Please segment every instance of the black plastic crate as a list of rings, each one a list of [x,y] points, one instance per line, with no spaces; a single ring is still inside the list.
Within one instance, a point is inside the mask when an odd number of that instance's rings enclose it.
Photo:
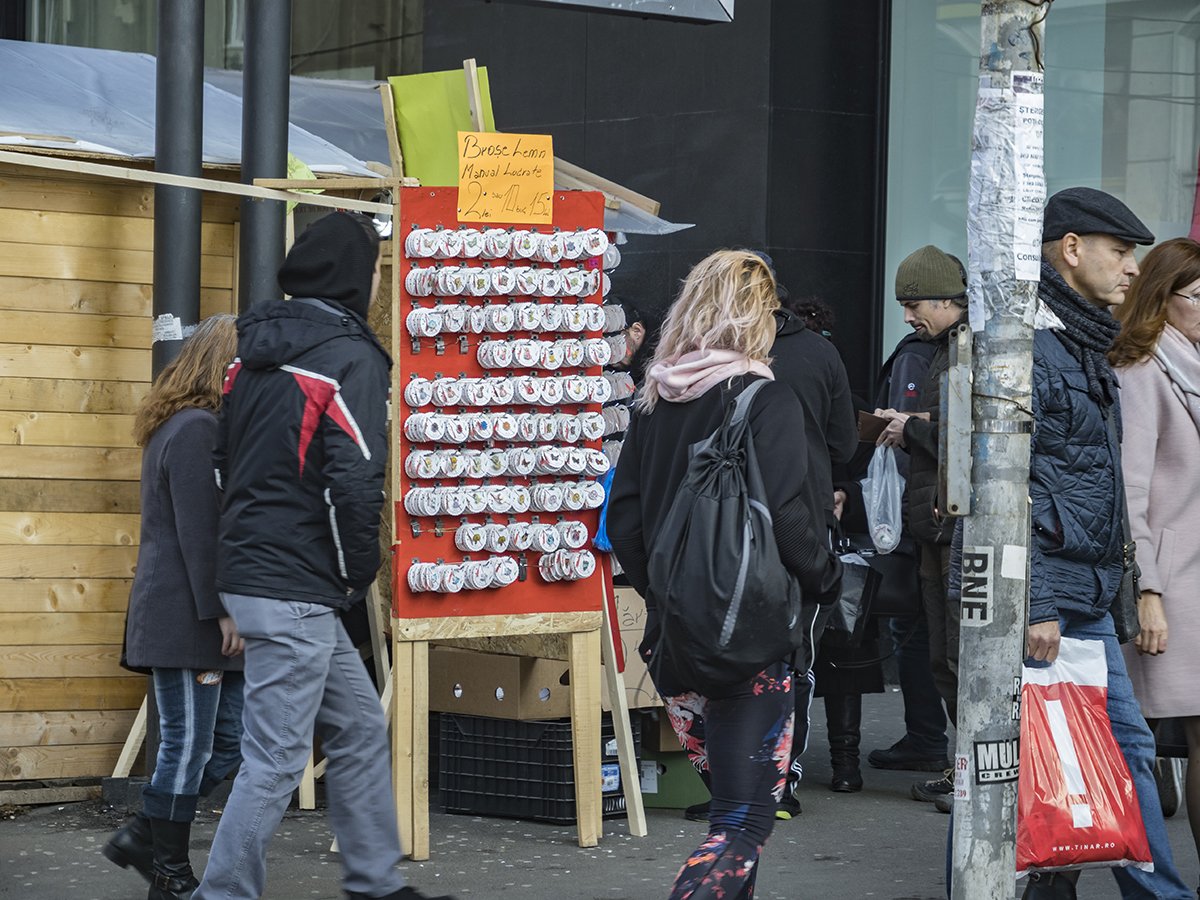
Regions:
[[[568,825],[576,820],[571,720],[522,721],[443,713],[440,717],[439,786],[443,811],[450,813],[530,819]],[[601,724],[602,777],[609,779],[619,775],[615,745],[615,734],[609,713],[604,713]],[[619,783],[614,790],[602,792],[602,812],[605,819],[625,815],[625,798]],[[631,720],[636,755],[640,756],[640,717]]]

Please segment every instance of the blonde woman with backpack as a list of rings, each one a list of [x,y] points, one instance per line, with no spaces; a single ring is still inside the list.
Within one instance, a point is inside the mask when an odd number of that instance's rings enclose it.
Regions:
[[[819,539],[805,502],[806,445],[803,411],[793,389],[772,379],[769,354],[776,335],[774,313],[779,306],[774,277],[760,256],[744,251],[717,251],[693,267],[668,315],[617,467],[608,508],[608,534],[631,585],[646,598],[648,613],[645,635],[639,650],[648,663],[663,630],[648,570],[650,551],[688,471],[690,446],[710,437],[725,419],[728,405],[755,382],[765,381],[750,404],[747,419],[770,508],[772,528],[781,562],[799,582],[808,601],[835,600],[842,572],[836,557]],[[655,661],[656,685],[680,742],[713,791],[708,836],[684,864],[669,895],[671,899],[752,898],[759,856],[774,824],[776,807],[784,789],[793,731],[793,677],[790,657],[769,662],[759,673],[724,690],[702,694],[662,660]]]

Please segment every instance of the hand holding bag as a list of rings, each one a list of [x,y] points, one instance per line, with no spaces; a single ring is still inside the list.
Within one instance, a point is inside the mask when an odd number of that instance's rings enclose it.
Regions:
[[[1029,665],[1023,667],[1018,790],[1017,877],[1036,871],[1050,871],[1087,866],[1132,866],[1151,872],[1153,865],[1137,796],[1126,761],[1114,736],[1107,712],[1107,664],[1103,642],[1062,638],[1058,657],[1053,663]]]

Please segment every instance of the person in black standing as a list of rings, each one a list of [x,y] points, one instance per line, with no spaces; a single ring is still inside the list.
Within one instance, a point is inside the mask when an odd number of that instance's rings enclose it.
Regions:
[[[123,663],[136,671],[150,671],[158,711],[160,740],[154,772],[142,795],[142,810],[110,837],[101,852],[116,865],[133,868],[151,883],[150,900],[188,898],[197,884],[189,862],[189,837],[199,797],[208,795],[239,764],[243,684],[242,639],[217,594],[216,569],[219,504],[211,463],[225,370],[237,351],[235,316],[219,315],[203,320],[183,345],[179,356],[163,369],[135,416],[134,438],[143,449],[140,491],[141,526],[137,568],[129,601]]]

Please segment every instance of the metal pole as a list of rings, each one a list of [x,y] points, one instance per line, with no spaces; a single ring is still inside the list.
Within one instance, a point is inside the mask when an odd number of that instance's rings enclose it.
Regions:
[[[203,0],[159,0],[156,88],[155,169],[160,172],[197,177],[202,174],[203,57]],[[154,204],[153,312],[154,316],[152,366],[154,376],[178,354],[182,341],[199,320],[200,306],[201,210],[202,195],[196,190],[160,185],[155,187]]]
[[[1041,220],[1045,197],[1042,151],[1042,24],[1050,3],[1037,5],[1025,0],[983,0],[980,83],[973,137],[968,216],[970,324],[974,333],[973,364],[972,511],[966,520],[963,547],[960,660],[952,863],[952,899],[1012,898],[1014,890],[1020,680],[1028,593],[1028,549],[1030,534],[1028,486],[1032,423],[1031,383],[1033,322],[1040,269]]]
[[[241,181],[249,185],[257,178],[281,178],[286,176],[290,57],[291,0],[255,0],[246,4]],[[241,219],[238,284],[240,309],[244,311],[253,304],[282,297],[275,276],[285,251],[285,203],[278,201],[266,201],[243,198],[240,205]]]
[[[155,171],[197,177],[202,174],[203,65],[203,0],[159,0],[156,79]],[[154,195],[152,374],[155,378],[178,354],[184,339],[199,322],[202,194],[196,190],[157,184]],[[153,775],[159,744],[158,715],[152,679],[147,679],[147,728],[145,756],[147,775]]]

